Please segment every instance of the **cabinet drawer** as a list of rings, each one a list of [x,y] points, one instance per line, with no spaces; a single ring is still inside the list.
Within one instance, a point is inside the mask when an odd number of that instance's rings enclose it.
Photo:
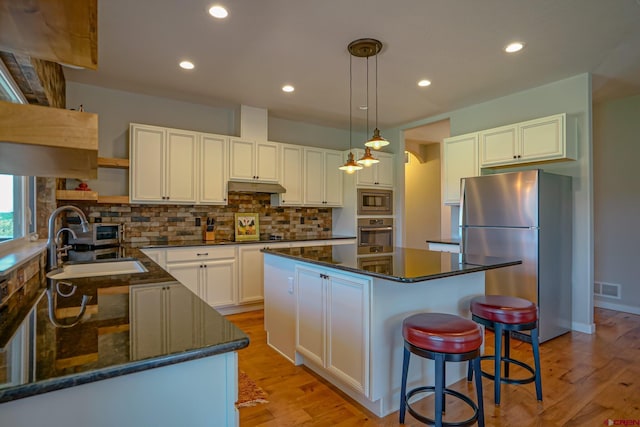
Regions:
[[[204,246],[200,247],[195,247],[176,249],[167,249],[166,258],[167,262],[203,260],[230,258],[235,258],[235,246],[214,247],[212,246]]]

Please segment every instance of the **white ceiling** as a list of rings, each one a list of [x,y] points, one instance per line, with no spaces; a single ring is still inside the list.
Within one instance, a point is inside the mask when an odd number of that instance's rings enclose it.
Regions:
[[[379,128],[400,125],[582,73],[593,72],[594,101],[640,94],[640,0],[313,0],[221,0],[231,15],[225,20],[215,20],[206,12],[215,0],[100,0],[98,13],[99,71],[64,69],[67,80],[217,106],[248,105],[268,109],[271,116],[339,128],[349,127],[349,42],[359,38],[377,38],[385,45],[378,57]],[[354,125],[365,116],[357,107],[365,103],[365,59],[353,58]],[[508,57],[501,49],[512,40],[524,40],[526,49]],[[375,62],[370,62],[370,123],[375,119],[374,84]],[[181,59],[190,59],[197,67],[185,72],[176,65]],[[433,81],[429,88],[418,88],[416,82],[423,77]],[[296,86],[295,93],[287,94],[279,89],[287,82]]]

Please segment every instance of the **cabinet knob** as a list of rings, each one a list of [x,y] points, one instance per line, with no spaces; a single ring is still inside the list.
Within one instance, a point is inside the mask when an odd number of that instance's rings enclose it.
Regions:
[[[515,159],[518,157],[515,155],[513,155],[513,158]]]
[[[516,156],[519,158],[521,158],[521,155]]]

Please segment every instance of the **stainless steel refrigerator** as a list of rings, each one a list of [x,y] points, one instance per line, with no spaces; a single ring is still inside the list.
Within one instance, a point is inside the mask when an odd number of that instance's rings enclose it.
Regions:
[[[486,271],[485,293],[516,296],[535,302],[539,308],[539,331],[540,343],[571,330],[572,202],[571,177],[546,173],[541,170],[530,170],[475,177],[462,179],[460,208],[461,254],[479,254],[522,259],[521,265]]]

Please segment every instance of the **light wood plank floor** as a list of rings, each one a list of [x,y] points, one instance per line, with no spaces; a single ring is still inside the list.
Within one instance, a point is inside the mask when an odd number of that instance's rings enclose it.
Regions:
[[[534,383],[523,385],[503,385],[500,407],[494,406],[492,382],[483,379],[486,426],[603,426],[608,419],[619,422],[629,420],[640,426],[640,316],[600,309],[596,309],[595,316],[598,331],[593,335],[571,332],[541,345],[543,403],[536,402]],[[251,344],[239,352],[239,365],[253,380],[267,392],[269,403],[240,409],[240,423],[242,427],[257,426],[398,426],[398,412],[381,419],[370,413],[325,381],[304,367],[296,367],[266,345],[266,334],[263,329],[263,311],[256,311],[227,317],[250,336]],[[532,362],[530,345],[512,339],[513,356],[526,362]],[[465,417],[468,413],[455,402],[447,400],[447,413],[445,419]],[[475,397],[472,386],[463,380],[451,387]],[[428,410],[434,399],[426,398],[415,406],[420,410]],[[421,425],[407,413],[405,425],[416,426]],[[486,337],[487,349],[492,352],[493,336],[488,332]]]

